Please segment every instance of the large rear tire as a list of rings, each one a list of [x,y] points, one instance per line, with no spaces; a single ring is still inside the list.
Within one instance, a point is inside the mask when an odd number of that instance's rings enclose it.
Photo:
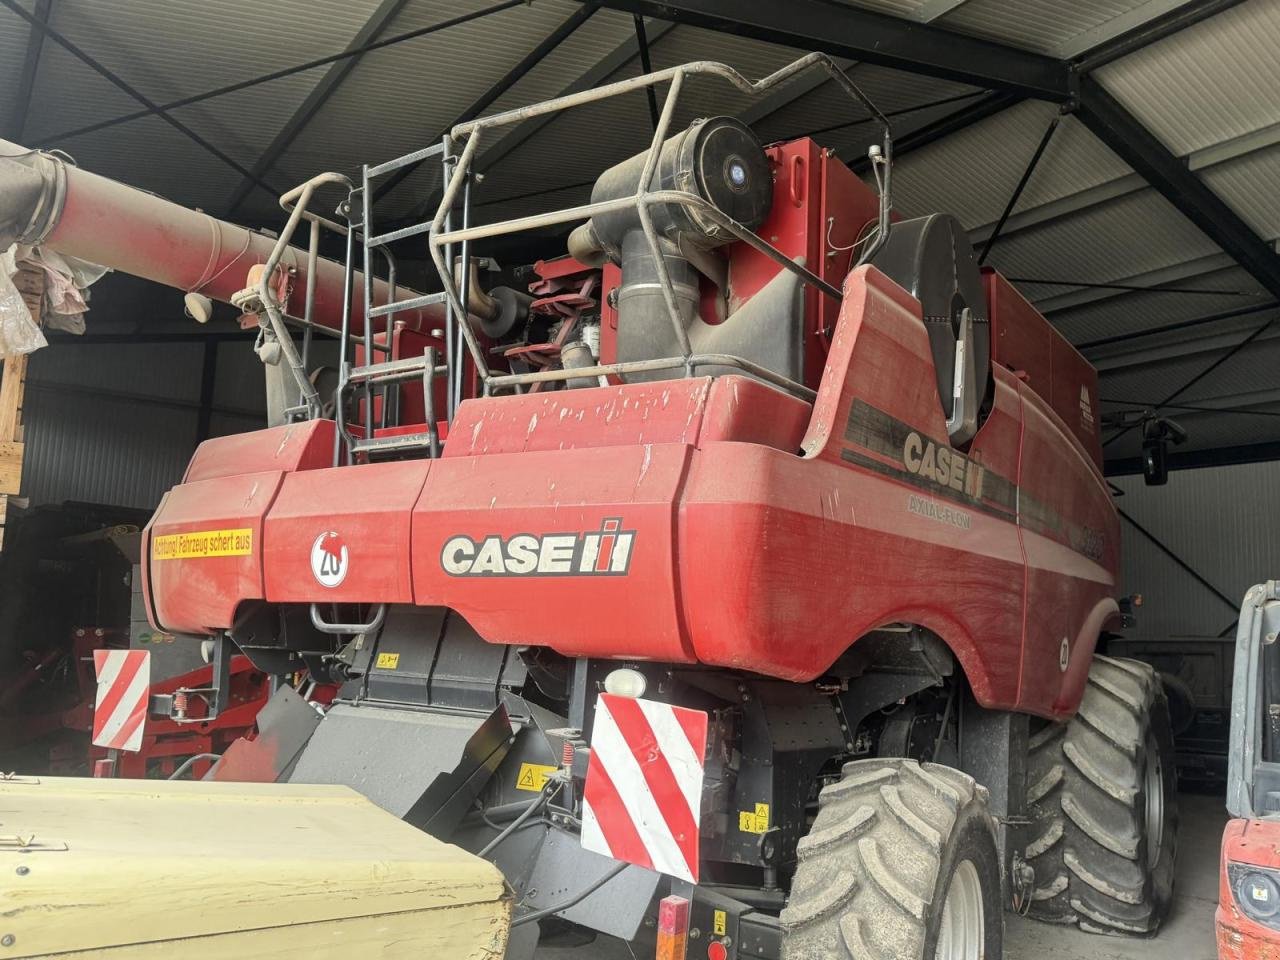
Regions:
[[[902,759],[859,760],[844,765],[841,780],[823,788],[816,822],[797,846],[797,867],[788,904],[781,914],[783,960],[999,960],[1002,954],[1003,921],[1000,864],[993,821],[986,808],[986,791],[963,773],[947,767]]]
[[[1030,908],[1032,917],[1050,922],[1078,924],[1082,930],[1103,934],[1152,936],[1166,915],[1172,897],[1178,821],[1175,758],[1167,702],[1158,674],[1149,665],[1136,661],[1096,656],[1092,666],[1082,704],[1076,717],[1066,724],[1050,724],[1031,737],[1028,773],[1028,809],[1033,821],[1033,839],[1025,855],[1037,875]]]

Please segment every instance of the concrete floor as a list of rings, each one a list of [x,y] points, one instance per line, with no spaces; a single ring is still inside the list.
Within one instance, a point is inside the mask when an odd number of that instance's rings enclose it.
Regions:
[[[1180,798],[1181,833],[1174,907],[1159,935],[1150,941],[1095,936],[1010,916],[1006,931],[1005,960],[1122,960],[1216,960],[1213,920],[1217,900],[1218,860],[1222,832],[1227,816],[1221,796],[1185,794]],[[633,960],[627,945],[619,941],[600,941],[577,949],[545,948],[537,951],[537,960]]]

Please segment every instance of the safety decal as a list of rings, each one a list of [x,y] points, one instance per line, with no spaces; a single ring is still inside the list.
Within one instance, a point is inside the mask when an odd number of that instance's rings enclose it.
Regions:
[[[343,538],[336,531],[327,531],[319,535],[312,544],[310,555],[310,565],[314,577],[321,585],[330,588],[338,587],[346,577],[349,563],[349,550]]]
[[[559,768],[555,766],[525,762],[520,765],[516,783],[516,789],[536,793],[541,792],[545,785],[547,778]]]
[[[767,832],[769,828],[769,815],[770,809],[768,803],[756,803],[753,811],[739,811],[739,830],[745,833],[762,834]]]
[[[94,650],[94,660],[97,683],[92,739],[93,745],[136,753],[141,749],[149,698],[150,676],[150,652],[141,650]]]
[[[253,548],[253,531],[250,527],[237,529],[200,531],[165,535],[154,537],[151,544],[151,556],[153,561],[251,555]]]
[[[397,670],[400,659],[400,653],[396,652],[382,652],[377,655],[376,664],[376,669]]]
[[[602,694],[597,701],[584,796],[581,844],[585,849],[693,882],[698,881],[699,823],[708,727],[707,713],[645,700]]]

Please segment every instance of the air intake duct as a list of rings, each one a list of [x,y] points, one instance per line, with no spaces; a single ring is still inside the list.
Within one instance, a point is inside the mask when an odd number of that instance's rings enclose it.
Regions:
[[[679,191],[698,196],[750,231],[762,224],[773,203],[773,176],[762,145],[746,125],[730,117],[698,120],[663,144],[648,188],[652,191]],[[599,215],[573,231],[568,248],[578,259],[596,266],[608,259],[621,265],[622,283],[618,300],[618,360],[627,361],[676,355],[681,351],[658,282],[657,263],[643,232],[637,208],[631,207]],[[706,252],[733,241],[734,235],[697,208],[675,203],[655,204],[650,210],[677,302],[687,329],[701,322],[697,314],[699,282],[695,265],[706,263]],[[596,181],[591,198],[593,203],[619,199],[636,194],[648,154],[647,150],[605,171]],[[631,375],[629,379],[659,379],[670,374],[655,372],[647,377]]]

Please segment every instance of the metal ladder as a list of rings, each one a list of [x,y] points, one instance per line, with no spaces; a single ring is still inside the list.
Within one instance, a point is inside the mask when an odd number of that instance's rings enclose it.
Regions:
[[[364,408],[358,436],[340,421],[340,428],[346,438],[349,459],[362,454],[370,457],[422,453],[434,458],[441,454],[434,389],[437,377],[444,376],[448,385],[446,419],[452,419],[458,366],[452,362],[453,320],[448,306],[444,324],[446,350],[444,358],[431,346],[421,355],[390,360],[396,315],[401,312],[448,302],[444,293],[426,294],[402,300],[396,300],[395,263],[389,244],[429,232],[430,221],[378,234],[374,231],[372,208],[372,182],[379,177],[446,152],[441,143],[380,164],[362,166],[360,186],[353,191],[348,213],[351,234],[359,233],[362,242],[364,323],[363,328],[364,364],[349,366],[346,356],[349,330],[343,330],[339,410],[341,417],[344,399],[358,392]],[[409,434],[375,437],[375,429],[394,425],[396,386],[416,379],[422,382],[426,423],[425,430]],[[376,254],[384,256],[390,269],[388,303],[375,304],[373,266]],[[382,343],[377,343],[376,320],[384,318]],[[379,415],[374,417],[377,399],[381,400]],[[348,244],[348,257],[355,253]],[[385,359],[375,359],[380,352]]]

